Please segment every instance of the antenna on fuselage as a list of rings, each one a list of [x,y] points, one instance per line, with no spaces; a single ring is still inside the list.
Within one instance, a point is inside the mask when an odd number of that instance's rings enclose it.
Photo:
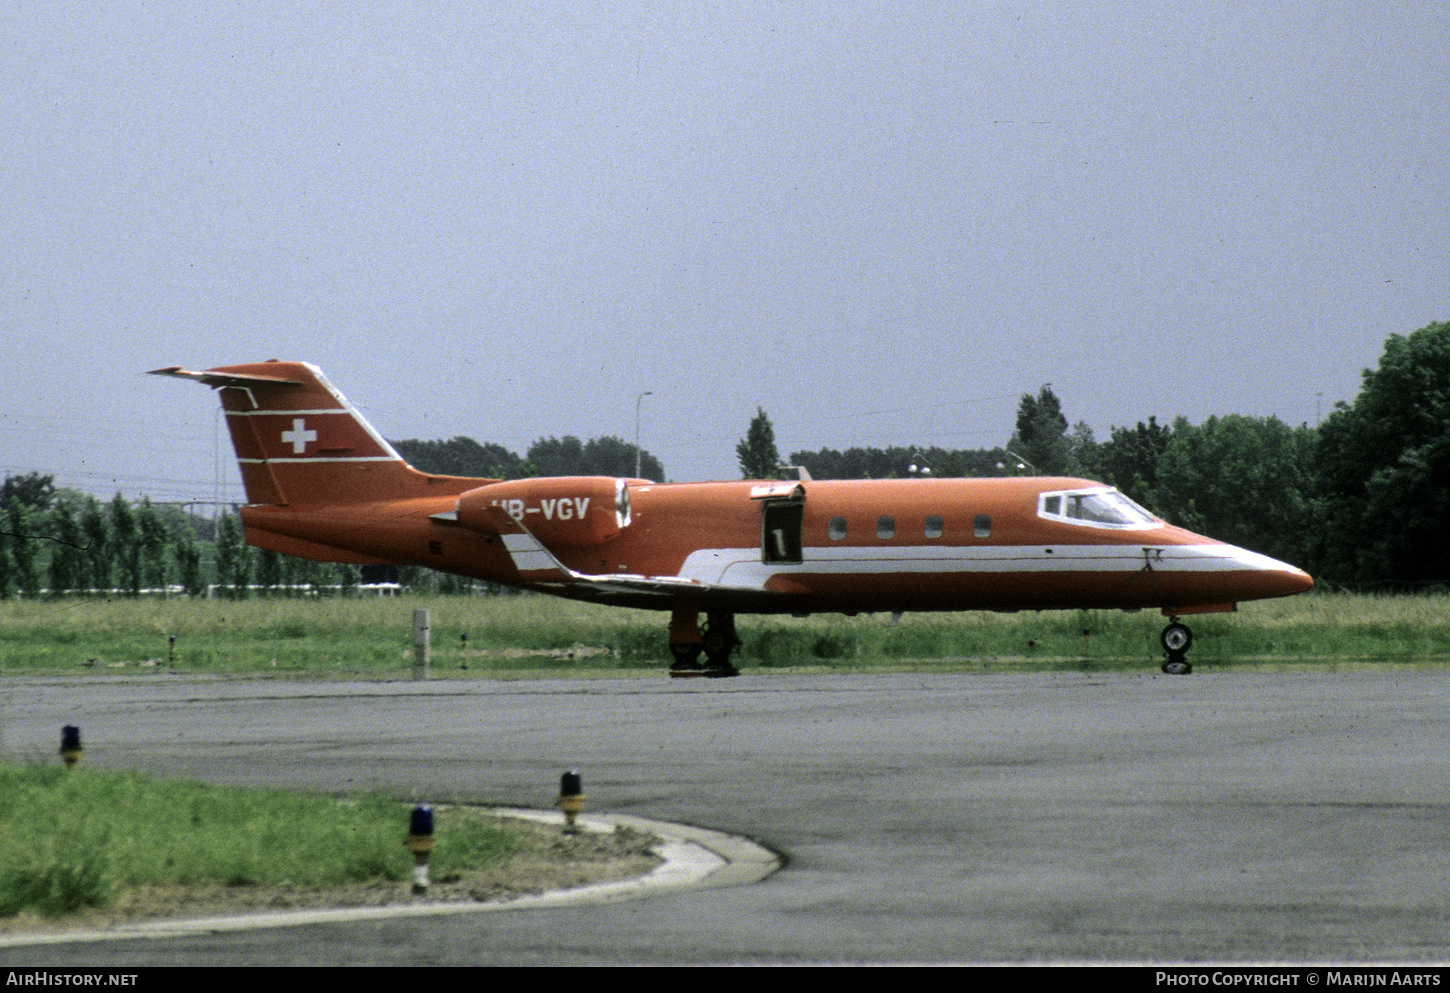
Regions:
[[[1040,475],[1036,467],[1022,456],[1008,449],[1002,449],[1008,454],[1012,456],[1018,460],[1017,469],[1030,469],[1034,475]],[[999,462],[999,468],[1004,467]]]

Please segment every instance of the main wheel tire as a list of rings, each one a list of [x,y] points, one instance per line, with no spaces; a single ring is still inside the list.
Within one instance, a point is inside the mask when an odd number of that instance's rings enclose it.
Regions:
[[[674,661],[670,667],[670,676],[675,677],[686,677],[703,675],[704,667],[699,658],[703,651],[703,645],[672,643],[670,648]]]
[[[703,648],[707,654],[712,657],[722,655],[728,657],[735,647],[735,642],[724,634],[707,629],[701,634],[704,642]]]

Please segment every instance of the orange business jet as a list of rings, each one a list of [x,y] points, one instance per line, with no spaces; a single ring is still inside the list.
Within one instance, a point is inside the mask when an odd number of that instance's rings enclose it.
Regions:
[[[219,391],[249,501],[241,510],[247,541],[254,546],[315,560],[359,564],[411,564],[574,599],[671,611],[669,638],[675,675],[734,675],[735,614],[836,612],[1159,608],[1171,621],[1162,633],[1165,673],[1187,673],[1191,634],[1178,615],[1233,610],[1237,601],[1291,595],[1313,587],[1311,576],[1293,566],[1171,526],[1108,486],[1077,478],[744,481],[661,484],[635,478],[569,477],[502,480],[431,475],[412,469],[314,365],[273,361],[195,371],[169,367],[155,373],[198,381]]]

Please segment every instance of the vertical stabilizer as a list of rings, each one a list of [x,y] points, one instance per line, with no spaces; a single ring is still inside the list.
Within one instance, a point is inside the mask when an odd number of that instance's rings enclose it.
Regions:
[[[440,494],[456,487],[434,487],[438,483],[454,483],[452,477],[436,477],[417,472],[375,430],[315,366],[306,363],[273,361],[192,371],[176,367],[153,370],[155,374],[191,379],[218,390],[249,504],[292,506],[350,504]]]

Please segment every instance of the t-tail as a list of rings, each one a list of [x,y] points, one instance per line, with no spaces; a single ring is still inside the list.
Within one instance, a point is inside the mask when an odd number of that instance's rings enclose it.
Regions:
[[[223,407],[249,504],[293,507],[356,504],[438,495],[483,481],[429,475],[413,469],[316,367],[308,363],[272,361],[193,371],[175,367],[153,370],[157,374],[194,380],[217,389]]]

